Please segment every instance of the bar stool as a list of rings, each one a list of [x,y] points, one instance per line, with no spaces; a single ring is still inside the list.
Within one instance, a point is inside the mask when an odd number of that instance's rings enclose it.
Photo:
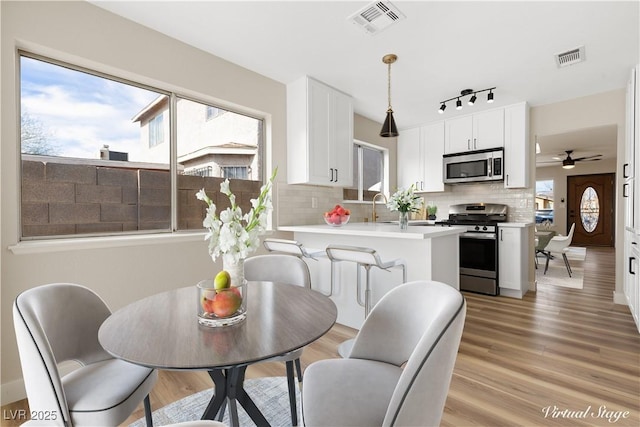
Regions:
[[[370,269],[374,266],[387,271],[391,268],[398,267],[402,268],[403,276],[403,283],[407,282],[406,262],[400,258],[385,262],[381,260],[377,252],[373,249],[364,247],[360,247],[339,245],[329,245],[326,249],[326,253],[331,262],[331,287],[333,290],[334,274],[334,263],[344,261],[355,262],[357,265],[357,303],[365,308],[365,319],[369,314],[371,306]],[[350,339],[339,345],[338,352],[342,357],[348,357],[351,351],[354,339]],[[365,290],[364,301],[362,301],[361,294],[361,286],[360,267],[364,267],[366,272]]]
[[[320,258],[327,258],[326,250],[311,249],[307,249],[299,242],[292,240],[269,238],[263,240],[263,246],[270,252],[280,253],[292,255],[301,258],[308,258],[316,261]],[[328,293],[323,292],[322,290],[317,290],[329,298],[333,293],[333,281],[331,281],[331,287]],[[331,277],[333,277],[333,262],[331,265]]]
[[[265,238],[262,245],[270,252],[274,252],[285,253],[300,257],[301,258],[308,258],[316,260],[319,257],[326,257],[326,252],[323,250],[305,248],[302,244],[294,240],[290,240],[270,238]]]

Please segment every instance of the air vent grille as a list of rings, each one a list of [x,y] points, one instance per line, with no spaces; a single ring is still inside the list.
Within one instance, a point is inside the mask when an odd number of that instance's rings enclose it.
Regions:
[[[585,60],[584,46],[579,47],[556,55],[556,65],[560,68],[576,64]]]
[[[373,35],[378,33],[387,28],[394,23],[399,21],[405,18],[405,15],[397,9],[394,5],[387,1],[379,1],[368,5],[349,17],[348,20],[350,21],[362,29],[368,34]]]

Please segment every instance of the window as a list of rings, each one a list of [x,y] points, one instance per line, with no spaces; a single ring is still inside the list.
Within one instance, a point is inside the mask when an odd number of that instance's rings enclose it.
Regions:
[[[583,227],[587,233],[593,233],[598,225],[600,209],[600,202],[596,191],[593,187],[589,186],[584,191],[581,198],[580,207],[580,216]]]
[[[160,114],[154,118],[150,120],[149,125],[149,147],[153,147],[162,144],[164,141],[164,135],[163,116],[164,115]]]
[[[536,181],[536,193],[535,198],[536,212],[535,219],[536,223],[554,223],[554,201],[553,192],[554,184],[553,180],[543,180],[541,181]]]
[[[387,156],[387,151],[379,147],[359,141],[355,141],[353,147],[353,177],[354,187],[344,190],[344,196],[345,200],[370,201],[376,193],[387,191],[385,177],[388,177]]]
[[[207,121],[215,118],[225,113],[227,111],[225,110],[211,106],[207,106],[206,109],[206,119]]]
[[[222,166],[223,174],[223,178],[236,179],[247,179],[248,171],[247,167],[243,166]]]
[[[262,120],[182,97],[176,94],[20,51],[21,175],[21,237],[27,239],[79,235],[96,235],[149,232],[168,232],[184,229],[201,229],[205,208],[194,199],[197,190],[204,187],[209,194],[215,195],[224,177],[230,177],[232,190],[241,195],[243,212],[250,209],[250,199],[258,195],[261,186],[263,131]],[[249,180],[235,191],[233,181],[238,179]],[[218,111],[216,120],[206,121],[209,111]],[[176,137],[175,144],[170,139],[174,133]]]

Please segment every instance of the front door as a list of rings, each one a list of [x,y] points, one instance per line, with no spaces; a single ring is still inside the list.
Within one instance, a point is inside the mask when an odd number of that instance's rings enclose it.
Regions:
[[[567,177],[567,195],[568,207],[567,232],[574,222],[576,225],[572,242],[573,245],[614,246],[614,205],[613,201],[615,173],[604,174],[582,175]]]

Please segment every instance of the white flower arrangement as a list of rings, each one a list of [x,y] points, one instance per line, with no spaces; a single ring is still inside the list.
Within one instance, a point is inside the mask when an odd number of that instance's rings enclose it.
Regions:
[[[423,203],[423,199],[414,192],[415,189],[414,184],[406,190],[399,189],[392,195],[387,204],[387,206],[391,211],[408,212],[417,212],[421,207]]]
[[[199,190],[196,194],[197,199],[204,201],[208,205],[206,215],[203,221],[203,225],[208,231],[204,239],[209,241],[209,253],[214,261],[222,255],[224,262],[236,263],[240,260],[247,258],[249,254],[257,249],[260,243],[259,236],[266,231],[267,221],[269,212],[273,209],[271,197],[271,191],[272,183],[277,173],[277,167],[269,181],[262,186],[257,199],[251,199],[252,208],[249,212],[243,215],[241,208],[236,205],[236,196],[230,191],[228,178],[220,184],[220,191],[229,198],[231,206],[216,216],[216,205],[207,195],[204,189]]]

